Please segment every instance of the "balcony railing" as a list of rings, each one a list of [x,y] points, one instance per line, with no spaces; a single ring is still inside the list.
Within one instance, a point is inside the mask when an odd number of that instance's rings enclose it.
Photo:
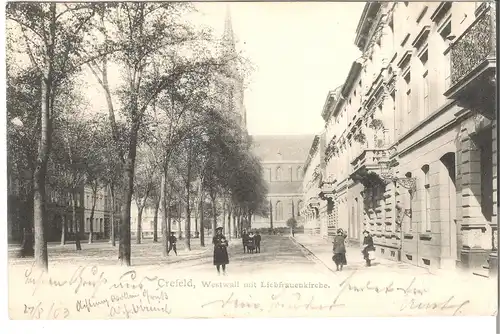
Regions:
[[[475,69],[486,61],[490,57],[496,57],[496,17],[495,4],[491,3],[484,3],[484,8],[479,8],[480,12],[477,18],[471,25],[453,44],[451,48],[451,86],[455,85]]]
[[[373,167],[371,168],[378,166],[379,159],[384,159],[389,155],[385,149],[365,149],[351,161],[352,172],[354,172],[362,167],[369,167],[367,168]]]

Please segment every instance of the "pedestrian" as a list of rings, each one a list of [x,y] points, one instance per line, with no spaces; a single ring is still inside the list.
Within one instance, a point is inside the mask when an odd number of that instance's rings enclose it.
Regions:
[[[247,247],[248,237],[248,233],[247,235],[246,229],[243,229],[242,234],[242,240],[244,253],[246,253]]]
[[[365,260],[366,262],[366,266],[370,267],[372,258],[370,258],[370,252],[376,251],[375,250],[375,249],[372,236],[371,236],[369,231],[365,230],[363,233],[364,237],[363,244],[363,248],[362,252]]]
[[[338,270],[342,271],[344,265],[347,265],[346,256],[346,249],[345,245],[346,239],[346,235],[342,229],[338,229],[337,234],[334,239],[333,244],[333,252],[334,254],[332,258],[336,265],[337,272]]]
[[[247,252],[250,253],[254,253],[255,247],[255,237],[253,232],[251,230],[248,235],[246,244]]]
[[[258,253],[262,252],[260,250],[261,236],[259,232],[257,231],[256,230],[255,241],[256,252]]]
[[[169,247],[167,252],[167,256],[172,249],[174,251],[176,256],[179,254],[177,254],[176,245],[177,239],[175,235],[175,232],[171,232],[171,234],[169,238]]]
[[[229,264],[229,259],[227,250],[228,244],[226,237],[222,234],[223,227],[216,227],[216,234],[213,238],[214,249],[213,260],[213,264],[216,266],[218,274],[220,275],[220,268],[222,265],[223,274],[226,275],[226,265]]]

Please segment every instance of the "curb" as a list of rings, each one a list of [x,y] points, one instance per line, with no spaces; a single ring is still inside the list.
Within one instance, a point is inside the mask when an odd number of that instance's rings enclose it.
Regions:
[[[338,273],[331,268],[322,260],[315,255],[309,248],[305,246],[296,239],[295,237],[289,236],[290,240],[307,252],[308,255],[313,258],[314,261],[321,264],[325,267],[331,272],[335,274],[337,274]]]

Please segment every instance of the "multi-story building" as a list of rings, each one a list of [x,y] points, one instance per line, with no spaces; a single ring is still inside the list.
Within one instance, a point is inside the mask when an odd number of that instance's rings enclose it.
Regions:
[[[333,198],[334,225],[347,229],[350,241],[362,241],[362,230],[369,230],[373,235],[378,255],[424,267],[439,268],[459,267],[479,270],[489,261],[491,271],[496,272],[497,248],[496,199],[496,113],[495,108],[496,70],[495,9],[492,3],[443,2],[439,3],[407,2],[371,2],[366,4],[357,28],[355,42],[363,56],[355,61],[343,85],[329,94],[323,110],[325,122],[325,182],[320,183],[319,198]],[[319,218],[325,225],[329,220]],[[329,229],[321,229],[323,236]]]
[[[304,135],[278,135],[274,136],[268,135],[260,135],[258,136],[252,136],[253,149],[256,156],[260,159],[264,172],[264,178],[267,182],[268,190],[269,215],[267,217],[255,215],[252,221],[252,228],[271,228],[286,227],[286,221],[290,218],[295,218],[300,223],[302,220],[302,214],[301,210],[303,205],[301,188],[302,184],[304,169],[304,162],[307,156],[307,152],[312,136]]]
[[[333,217],[333,202],[325,197],[325,195],[321,190],[322,185],[329,180],[324,179],[326,165],[324,160],[325,152],[325,131],[314,137],[304,167],[304,178],[302,184],[304,205],[302,209],[302,213],[305,218],[304,232],[310,234],[319,235],[323,237],[332,236],[334,232]]]

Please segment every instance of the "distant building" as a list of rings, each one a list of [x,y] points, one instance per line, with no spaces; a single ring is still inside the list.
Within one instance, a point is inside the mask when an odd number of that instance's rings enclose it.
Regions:
[[[253,148],[254,152],[260,160],[264,171],[264,178],[267,182],[269,191],[267,197],[269,209],[269,217],[255,216],[252,221],[252,228],[256,228],[285,227],[288,219],[294,216],[299,222],[303,220],[301,211],[303,203],[302,198],[302,184],[305,160],[306,160],[310,143],[313,135],[278,135],[274,136],[268,135],[252,136]]]

